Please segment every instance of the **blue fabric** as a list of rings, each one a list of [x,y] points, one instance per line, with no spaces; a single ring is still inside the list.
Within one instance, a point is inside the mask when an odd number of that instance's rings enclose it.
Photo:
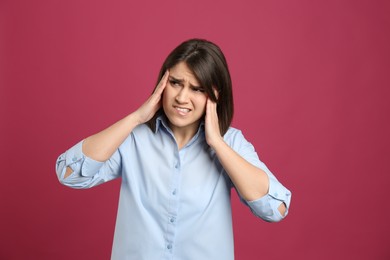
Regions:
[[[73,188],[89,188],[120,177],[122,178],[117,218],[112,253],[112,259],[122,260],[127,259],[147,260],[164,259],[197,260],[234,259],[234,251],[230,194],[233,184],[219,162],[214,151],[206,144],[203,125],[186,146],[179,151],[174,137],[163,117],[157,118],[155,134],[145,125],[137,126],[110,159],[105,162],[96,162],[82,153],[82,142],[78,143],[59,157],[56,164],[57,175],[61,183]],[[244,137],[240,131],[230,127],[224,138],[225,142],[248,161],[266,172],[270,181],[269,194],[254,201],[243,201],[255,215],[267,221],[277,222],[283,218],[277,209],[281,203],[285,203],[288,209],[290,204],[291,194],[275,177],[258,157],[254,148]],[[68,165],[74,172],[64,180],[65,172]]]

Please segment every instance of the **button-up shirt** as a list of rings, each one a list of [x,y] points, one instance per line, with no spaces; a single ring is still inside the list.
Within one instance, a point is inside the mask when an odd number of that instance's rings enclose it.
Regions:
[[[82,153],[82,141],[58,157],[56,167],[57,175],[61,183],[73,188],[89,188],[120,177],[122,178],[116,225],[111,259],[123,260],[128,259],[147,260],[164,259],[197,260],[234,259],[234,252],[230,192],[234,186],[219,161],[215,152],[206,144],[204,126],[200,126],[196,134],[183,148],[179,150],[173,134],[164,118],[158,117],[155,133],[145,124],[137,126],[107,162],[97,162]],[[246,160],[266,172],[269,178],[269,194],[254,201],[243,201],[255,215],[267,221],[275,222],[284,218],[277,209],[282,202],[289,208],[291,192],[283,186],[260,160],[254,148],[244,137],[241,131],[231,127],[224,136],[225,142]],[[67,166],[74,171],[70,176],[64,178]]]

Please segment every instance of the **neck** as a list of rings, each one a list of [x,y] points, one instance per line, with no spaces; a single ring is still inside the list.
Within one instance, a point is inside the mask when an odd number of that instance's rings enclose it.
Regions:
[[[171,129],[176,140],[179,150],[185,146],[195,135],[198,129],[199,125],[198,123],[195,127],[195,125],[190,127],[179,127],[171,126]]]

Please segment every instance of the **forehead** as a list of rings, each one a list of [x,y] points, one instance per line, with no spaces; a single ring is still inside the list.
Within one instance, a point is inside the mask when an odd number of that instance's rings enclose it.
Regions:
[[[195,86],[199,86],[199,83],[196,77],[193,72],[189,69],[186,63],[182,61],[171,68],[169,70],[169,75],[174,78],[181,81],[188,83]]]

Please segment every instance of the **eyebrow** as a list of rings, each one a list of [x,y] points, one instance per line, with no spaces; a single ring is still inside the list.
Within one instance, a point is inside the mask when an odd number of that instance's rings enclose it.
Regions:
[[[184,81],[184,79],[179,79],[172,76],[169,76],[169,80],[176,81],[174,82],[181,83],[181,85]],[[194,88],[203,88],[200,86],[198,86],[190,84],[191,87]]]

